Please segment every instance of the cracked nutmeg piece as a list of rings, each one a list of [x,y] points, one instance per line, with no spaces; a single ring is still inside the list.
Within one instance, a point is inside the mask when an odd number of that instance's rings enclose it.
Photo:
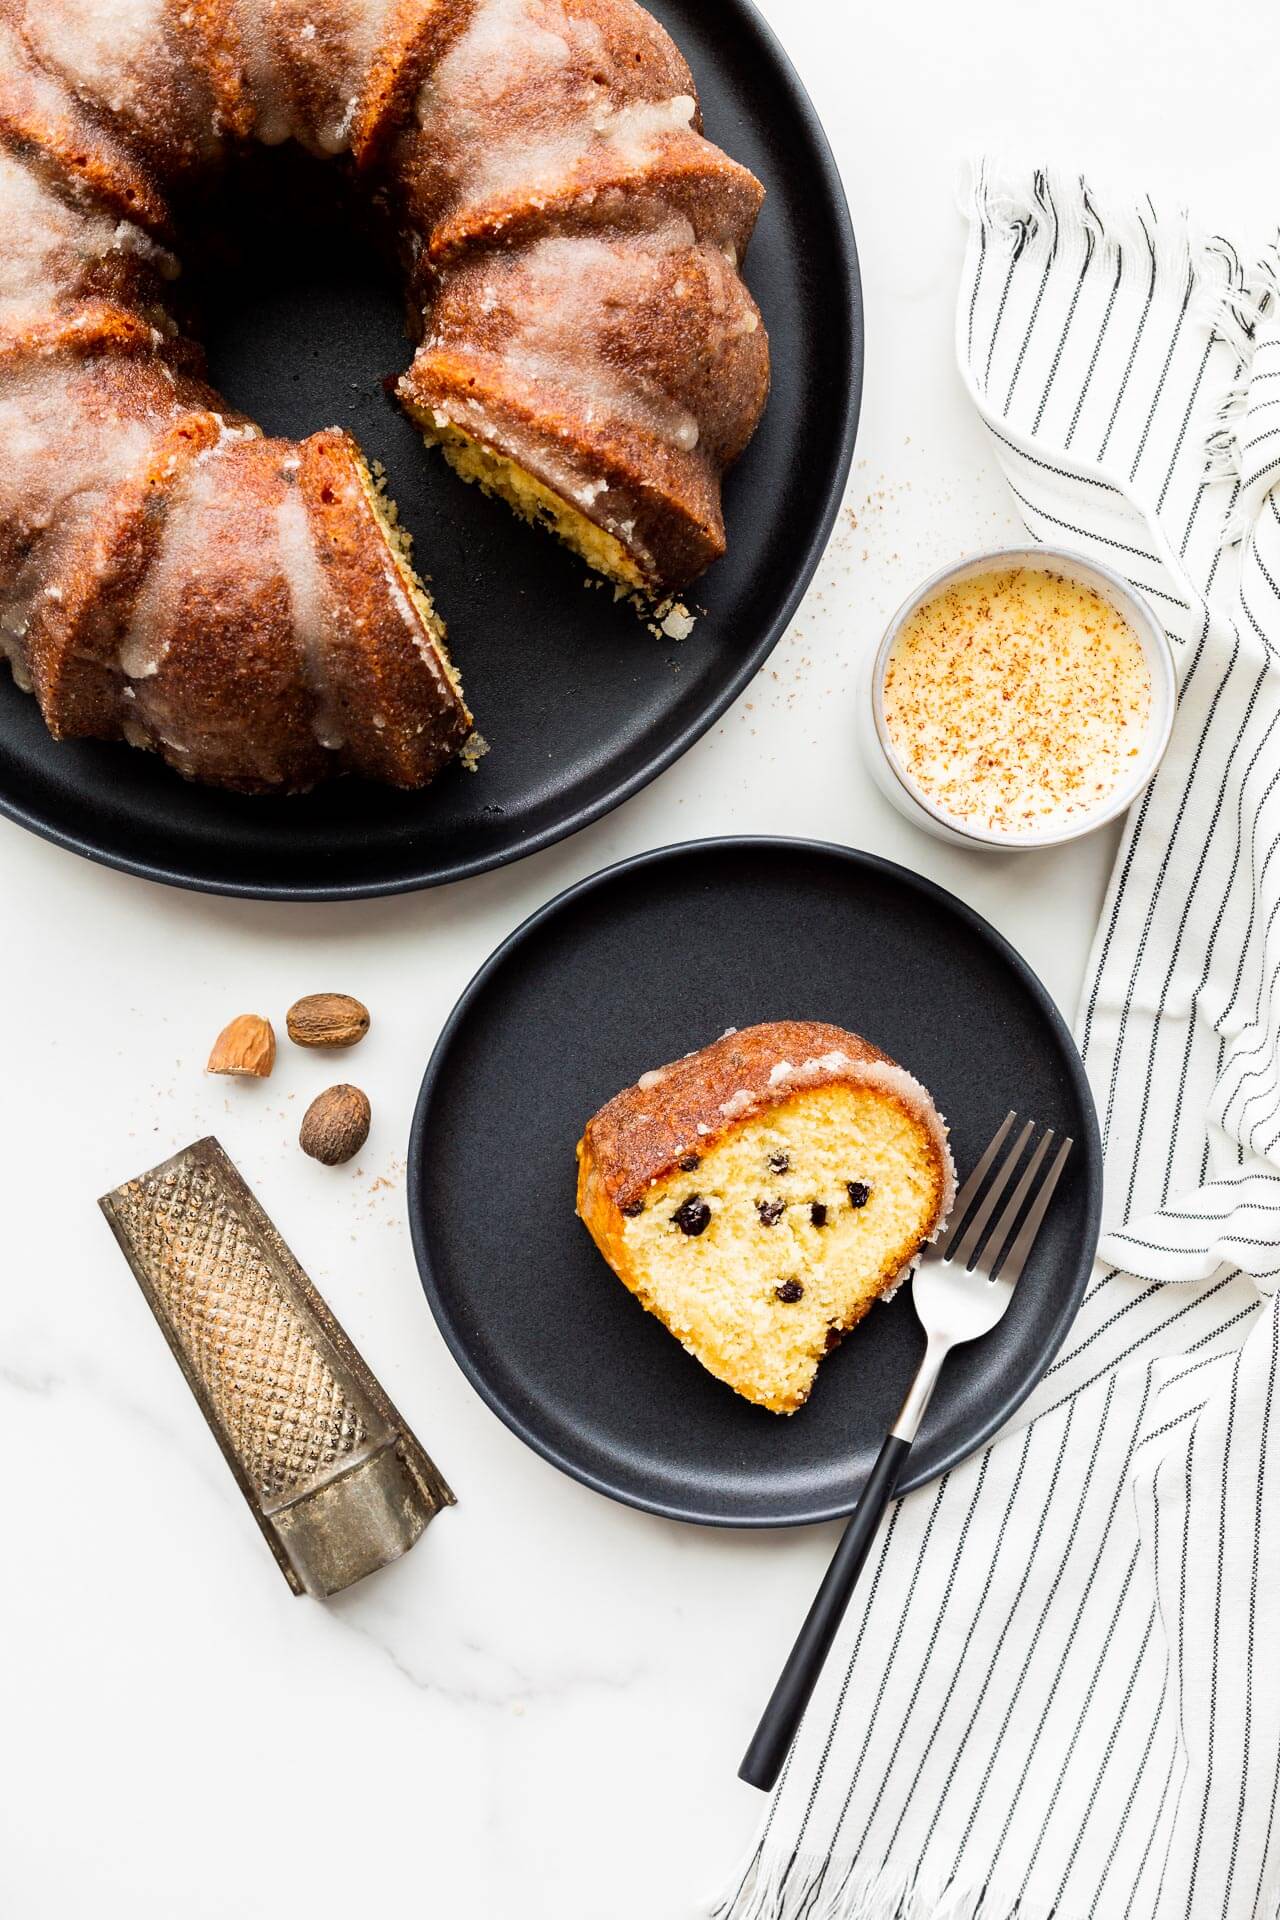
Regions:
[[[282,1571],[294,1592],[330,1596],[405,1553],[453,1494],[357,1352],[216,1140],[210,1136],[106,1195],[99,1203]]]
[[[269,1021],[262,1016],[254,1014],[244,1014],[236,1017],[221,1031],[211,1051],[206,1068],[207,1073],[262,1078],[269,1077],[275,1064],[276,1046],[274,1031]]]

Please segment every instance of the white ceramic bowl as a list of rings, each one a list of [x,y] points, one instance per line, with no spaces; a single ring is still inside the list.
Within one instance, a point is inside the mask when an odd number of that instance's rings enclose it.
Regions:
[[[1167,747],[1176,707],[1177,688],[1174,659],[1166,633],[1147,601],[1115,573],[1067,549],[1037,545],[984,551],[944,568],[925,581],[895,613],[865,670],[859,700],[859,730],[867,764],[878,786],[903,815],[930,833],[954,845],[998,851],[1041,849],[1075,840],[1124,814],[1151,780]],[[892,645],[905,622],[939,589],[988,570],[1018,567],[1051,572],[1098,592],[1126,619],[1142,646],[1151,677],[1151,714],[1143,749],[1131,775],[1095,810],[1068,824],[1036,834],[1011,835],[964,826],[929,801],[910,780],[897,755],[885,721],[883,695],[885,667]]]

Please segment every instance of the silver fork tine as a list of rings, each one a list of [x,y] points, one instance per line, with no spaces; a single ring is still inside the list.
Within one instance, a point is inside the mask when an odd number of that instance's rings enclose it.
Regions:
[[[1072,1137],[1065,1137],[1017,1237],[1010,1248],[999,1275],[1003,1285],[1012,1288],[1018,1280],[1073,1145]]]
[[[994,1279],[998,1264],[998,1256],[1013,1231],[1022,1208],[1054,1136],[1053,1129],[1047,1129],[1037,1145],[1011,1197],[1004,1208],[996,1225],[988,1236],[977,1257],[976,1270]]]
[[[952,1223],[939,1251],[942,1258],[949,1258],[952,1246],[963,1224],[965,1215],[1017,1116],[1012,1109],[1006,1116],[981,1157],[959,1191],[953,1204],[951,1218]]]
[[[1015,1169],[1028,1140],[1034,1131],[1034,1121],[1027,1121],[993,1179],[990,1188],[976,1211],[959,1247],[954,1254],[948,1255],[959,1267],[967,1267],[994,1209]]]

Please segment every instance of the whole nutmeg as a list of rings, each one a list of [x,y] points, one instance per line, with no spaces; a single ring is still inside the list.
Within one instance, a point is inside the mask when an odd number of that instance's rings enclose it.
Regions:
[[[268,1020],[256,1014],[242,1014],[230,1022],[219,1035],[208,1058],[206,1071],[210,1073],[266,1078],[271,1072],[276,1058],[276,1042],[273,1028]]]
[[[298,1045],[311,1048],[347,1048],[355,1045],[368,1033],[371,1015],[360,1001],[349,995],[332,993],[318,993],[305,996],[294,1003],[287,1012],[286,1024],[289,1037]]]
[[[363,1091],[344,1082],[326,1089],[308,1107],[301,1124],[299,1142],[304,1153],[327,1165],[339,1165],[349,1160],[365,1145],[371,1125],[371,1106]]]

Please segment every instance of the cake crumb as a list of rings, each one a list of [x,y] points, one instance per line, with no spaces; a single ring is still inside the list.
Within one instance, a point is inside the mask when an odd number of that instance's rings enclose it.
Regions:
[[[667,637],[677,640],[684,640],[692,633],[697,618],[683,602],[673,600],[664,603],[657,610],[661,630]]]
[[[474,774],[477,770],[479,760],[490,751],[489,744],[480,732],[473,731],[463,744],[459,752],[459,759],[463,767],[469,772]]]

